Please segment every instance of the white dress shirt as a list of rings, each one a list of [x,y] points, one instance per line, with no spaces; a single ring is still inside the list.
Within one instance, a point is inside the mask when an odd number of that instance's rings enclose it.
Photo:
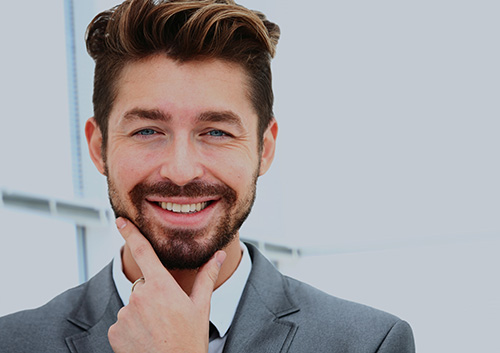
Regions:
[[[220,336],[209,343],[208,353],[222,353],[223,348],[227,338],[227,334],[233,319],[241,296],[251,270],[251,260],[246,246],[241,242],[242,258],[236,270],[230,278],[212,294],[211,302],[210,321],[217,329]],[[115,257],[113,263],[113,278],[119,295],[124,305],[128,304],[132,286],[132,283],[127,279],[122,270],[121,250]]]

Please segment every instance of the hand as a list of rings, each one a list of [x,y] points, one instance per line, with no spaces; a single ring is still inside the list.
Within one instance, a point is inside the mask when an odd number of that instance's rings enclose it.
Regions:
[[[135,261],[141,270],[145,281],[138,283],[131,294],[128,305],[122,308],[118,313],[118,318],[116,323],[109,328],[108,335],[109,341],[115,353],[132,352],[206,353],[208,349],[209,317],[211,296],[219,273],[220,267],[226,256],[223,251],[217,252],[211,260],[201,267],[195,278],[191,294],[187,295],[161,263],[150,244],[130,221],[119,217],[117,225],[129,248]]]

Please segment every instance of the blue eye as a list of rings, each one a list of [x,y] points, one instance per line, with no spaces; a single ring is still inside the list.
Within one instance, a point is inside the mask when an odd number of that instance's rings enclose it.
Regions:
[[[208,135],[215,137],[220,137],[227,136],[227,135],[224,131],[218,130],[212,130],[208,132]]]
[[[148,136],[152,135],[156,133],[156,131],[152,129],[145,129],[138,131],[137,134],[140,135],[144,136]]]

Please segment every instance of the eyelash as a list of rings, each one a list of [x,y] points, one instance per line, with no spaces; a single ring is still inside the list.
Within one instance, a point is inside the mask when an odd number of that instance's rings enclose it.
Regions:
[[[215,129],[207,132],[206,134],[212,137],[219,138],[227,137],[231,137],[231,135],[226,132],[222,130]],[[212,133],[220,133],[220,135],[212,135]]]
[[[133,133],[134,137],[135,136],[145,137],[152,136],[158,133],[157,131],[151,128],[145,128]],[[152,132],[146,134],[143,132]]]
[[[205,133],[207,136],[215,138],[220,138],[218,139],[229,137],[233,137],[233,136],[225,131],[218,129],[214,129]],[[137,131],[133,133],[133,136],[138,136],[141,138],[146,138],[157,134],[159,133],[155,130],[151,128],[145,128]]]

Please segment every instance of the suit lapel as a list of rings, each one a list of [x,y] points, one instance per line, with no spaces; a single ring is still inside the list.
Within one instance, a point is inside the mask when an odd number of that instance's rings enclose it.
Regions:
[[[81,305],[69,316],[68,321],[80,327],[83,331],[75,335],[70,336],[66,338],[66,342],[69,348],[72,353],[86,353],[90,352],[109,353],[113,352],[108,340],[107,333],[109,328],[116,320],[116,316],[119,310],[123,305],[116,290],[112,276],[112,265],[110,264],[88,282],[85,291],[80,299]]]
[[[298,327],[295,323],[287,321],[286,317],[298,311],[298,306],[289,299],[288,290],[286,282],[281,274],[251,245],[247,244],[252,261],[252,269],[230,329],[223,353],[256,352],[287,352]]]
[[[293,339],[298,327],[295,323],[287,320],[287,316],[299,311],[298,306],[290,300],[287,284],[283,276],[251,245],[247,244],[252,261],[252,269],[232,323],[224,349],[224,353],[257,352],[277,352],[286,353]],[[86,284],[84,292],[79,300],[82,304],[70,316],[68,320],[82,329],[81,333],[67,337],[66,342],[72,353],[87,353],[91,352],[108,353],[113,353],[107,337],[108,328],[116,321],[116,315],[123,305],[116,290],[112,276],[112,265],[110,264]]]

